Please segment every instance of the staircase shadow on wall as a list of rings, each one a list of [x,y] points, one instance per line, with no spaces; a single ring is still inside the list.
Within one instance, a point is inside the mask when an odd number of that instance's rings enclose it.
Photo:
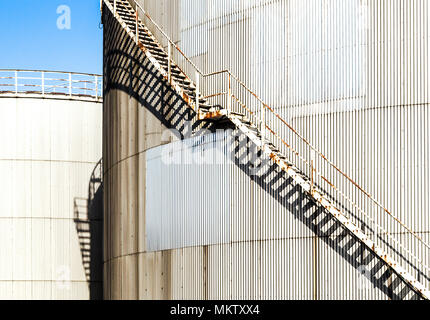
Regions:
[[[346,229],[323,208],[314,202],[298,185],[294,185],[292,179],[276,165],[272,163],[261,168],[256,176],[253,167],[254,163],[244,162],[250,151],[256,149],[244,134],[237,138],[233,148],[235,164],[268,194],[285,207],[287,211],[313,231],[316,236],[323,241],[359,272],[366,269],[366,277],[371,281],[372,285],[382,291],[388,298],[396,300],[405,299],[420,299],[420,296],[377,256],[365,246],[351,233]],[[158,119],[165,127],[178,130],[184,136],[191,136],[184,122],[192,121],[192,130],[204,128],[210,131],[229,127],[225,123],[221,124],[197,121],[195,112],[189,108],[180,96],[172,90],[164,78],[138,48],[113,17],[109,11],[104,10],[104,97],[112,90],[119,90],[124,92],[135,99]],[[239,146],[247,146],[240,150]]]
[[[93,199],[88,198],[74,198],[74,221],[79,241],[82,263],[89,288],[89,296],[90,300],[103,300],[103,286],[102,282],[103,276],[103,241],[102,237],[103,233],[102,228],[103,206],[103,185],[101,185],[95,194]]]

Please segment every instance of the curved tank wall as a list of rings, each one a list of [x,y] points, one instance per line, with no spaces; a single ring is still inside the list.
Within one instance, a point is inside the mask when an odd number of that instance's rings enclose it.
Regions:
[[[331,241],[318,234],[316,227],[303,218],[306,206],[288,184],[279,180],[277,171],[258,178],[249,175],[243,166],[226,162],[218,170],[186,166],[166,167],[161,160],[162,145],[172,141],[165,133],[165,128],[176,128],[181,134],[181,138],[191,137],[185,121],[190,121],[192,131],[199,127],[191,112],[184,112],[183,102],[170,92],[160,76],[121,30],[108,12],[104,9],[105,69],[104,158],[107,162],[105,169],[105,297],[113,299],[162,298],[262,298],[325,299],[395,299],[395,294],[360,276],[367,271],[359,263],[367,258],[364,252],[357,254],[354,261]],[[229,68],[272,106],[319,149],[429,242],[428,195],[429,189],[428,154],[429,40],[428,2],[400,0],[389,6],[387,2],[350,0],[316,1],[203,1],[197,0],[139,1],[201,69],[206,72]],[[227,233],[210,233],[207,226],[190,221],[190,216],[203,220],[210,215],[212,226]],[[340,188],[349,189],[340,181],[335,181]],[[203,152],[198,145],[190,153]]]
[[[47,94],[42,100],[41,95],[33,92],[33,95],[23,93],[10,96],[0,95],[0,135],[1,139],[0,158],[0,250],[0,299],[87,299],[101,295],[102,285],[100,275],[87,278],[89,266],[85,260],[86,239],[76,225],[77,215],[85,215],[91,173],[101,157],[101,135],[102,105],[100,100],[83,101],[76,97],[62,97]],[[91,230],[101,236],[101,221],[95,222]]]
[[[233,72],[283,118],[337,166],[410,227],[426,236],[430,230],[430,222],[426,214],[430,209],[428,200],[430,175],[426,164],[430,161],[428,129],[430,94],[430,5],[426,0],[410,1],[339,0],[283,1],[270,0],[236,1],[215,0],[207,1],[194,0],[152,1],[138,1],[203,72],[210,72],[227,69]],[[349,198],[358,199],[363,195],[358,191],[354,191],[346,180],[331,171],[317,157],[315,166],[341,190],[347,191]],[[286,129],[284,124],[268,113],[267,117],[271,128],[306,158],[306,151],[300,141]],[[207,84],[207,94],[218,92],[221,85],[218,80]],[[148,27],[157,35],[159,31],[149,22]],[[296,163],[305,173],[307,169]]]

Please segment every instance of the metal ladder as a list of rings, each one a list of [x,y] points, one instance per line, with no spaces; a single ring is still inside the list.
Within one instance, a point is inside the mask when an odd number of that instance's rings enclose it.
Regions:
[[[363,211],[346,195],[332,184],[320,173],[312,167],[313,162],[302,158],[286,141],[270,128],[265,119],[265,112],[270,111],[281,121],[317,155],[322,157],[325,161],[350,182],[379,208],[426,249],[430,249],[429,245],[420,238],[365,191],[356,183],[332,163],[320,152],[278,115],[238,78],[228,70],[224,70],[206,74],[202,73],[199,69],[191,60],[187,58],[177,46],[137,2],[135,8],[126,0],[101,0],[101,10],[104,3],[121,26],[170,85],[197,114],[198,120],[216,121],[220,119],[226,119],[242,132],[268,157],[290,176],[316,203],[323,207],[345,228],[369,249],[420,296],[425,299],[430,299],[430,291],[398,262],[379,246],[376,240],[383,236],[394,244],[405,247],[400,243]],[[336,204],[328,194],[313,182],[314,172],[330,185],[342,197],[353,204],[365,216],[375,223],[371,234],[365,232],[345,214],[337,208]],[[203,97],[199,89],[199,79],[218,75],[225,74],[228,82],[228,90]],[[273,135],[295,153],[304,161],[312,166],[311,178],[307,176],[294,164],[272,143],[266,137],[266,131]],[[262,108],[259,117],[232,92],[232,81],[246,90],[261,104]],[[172,59],[172,49],[180,53],[185,62],[195,70],[194,82]],[[144,20],[151,23],[164,38],[167,42],[167,52],[145,24]],[[210,97],[224,95],[228,97],[227,106],[214,105],[209,102]],[[430,270],[413,252],[405,248],[410,260],[415,260],[426,272]],[[231,106],[233,100],[244,109],[244,113],[234,112]]]

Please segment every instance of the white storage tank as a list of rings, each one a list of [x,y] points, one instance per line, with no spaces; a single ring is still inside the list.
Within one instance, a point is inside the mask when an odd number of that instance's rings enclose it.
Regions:
[[[307,176],[314,168],[315,185],[322,188],[343,212],[390,254],[396,252],[410,273],[428,288],[430,283],[428,263],[430,221],[428,217],[429,171],[429,80],[430,6],[428,1],[327,0],[289,1],[258,0],[242,1],[214,0],[125,0],[116,2],[105,0],[103,9],[105,74],[106,86],[104,99],[105,221],[105,298],[112,299],[389,299],[417,298],[404,292],[390,269],[379,270],[361,244],[338,237],[342,232],[323,233],[335,226],[321,218],[305,220],[306,206],[299,200],[306,194],[290,192],[293,186],[268,169],[264,179],[255,178],[239,165],[226,162],[219,168],[193,165],[166,166],[162,161],[164,146],[180,146],[178,154],[206,154],[205,144],[190,134],[199,128],[185,101],[172,91],[157,68],[134,43],[135,23],[117,21],[118,16],[137,7],[139,16],[168,54],[166,35],[181,51],[170,45],[172,59],[195,84],[198,77],[201,93],[215,105],[230,106],[222,97],[232,92],[236,99],[231,100],[233,111],[250,115],[243,104],[261,118],[261,104],[246,90],[221,72],[208,76],[199,75],[228,69],[272,109],[265,108],[266,136]],[[181,132],[184,144],[165,139],[166,127]],[[386,234],[392,238],[388,244],[381,240]],[[398,217],[410,230],[398,223],[392,216]],[[411,255],[398,254],[404,247]],[[192,122],[192,130],[186,130],[187,121]],[[207,219],[211,226],[197,224]],[[113,17],[114,8],[123,13]],[[217,229],[226,232],[212,236]],[[151,55],[160,55],[153,47]],[[424,239],[417,242],[413,234]]]
[[[101,237],[101,221],[88,221],[87,208],[91,173],[101,157],[102,106],[101,77],[93,75],[57,72],[0,70],[0,243],[0,299],[83,299],[96,298],[102,290],[101,279],[94,270],[95,258],[90,256],[95,251],[94,239]],[[81,229],[82,223],[89,227],[86,231]]]

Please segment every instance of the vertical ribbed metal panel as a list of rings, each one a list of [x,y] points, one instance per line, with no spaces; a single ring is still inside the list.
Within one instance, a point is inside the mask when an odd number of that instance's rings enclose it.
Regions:
[[[230,69],[329,159],[427,241],[430,229],[428,196],[429,190],[428,114],[430,69],[429,59],[430,27],[429,22],[430,6],[427,0],[258,0],[252,1],[200,0],[164,1],[146,0],[141,2],[153,17],[203,72]],[[355,267],[350,265],[292,216],[263,189],[235,166],[230,166],[228,177],[230,211],[225,226],[230,228],[230,244],[209,245],[207,249],[207,286],[202,297],[217,298],[317,298],[386,299],[387,295],[367,285]],[[361,192],[318,157],[315,164],[318,171],[366,212],[424,260],[429,258],[409,237],[401,235],[384,210],[377,210]],[[182,219],[172,215],[169,224],[176,228],[172,234],[159,234],[164,238],[153,242],[168,241],[173,233],[182,234],[179,244],[190,244],[183,233],[185,217],[189,209],[196,205],[204,217],[208,208],[198,202],[188,201],[181,192],[179,198],[172,194],[166,201],[147,208],[147,222],[155,228],[161,228],[155,219],[161,206],[171,206],[160,212],[177,212]],[[223,179],[207,169],[185,167],[172,169],[164,182],[152,179],[146,190],[157,198],[163,184],[181,188],[199,179]],[[267,114],[269,125],[306,159],[310,158],[309,149],[284,125],[272,115]],[[218,75],[202,83],[204,94],[227,91],[225,75]],[[307,175],[310,168],[278,141],[277,146]],[[258,114],[259,108],[255,100],[234,87],[242,101]],[[318,177],[317,183],[338,200],[338,193]],[[174,297],[195,297],[196,291],[186,292],[173,288]],[[339,203],[350,212],[359,216],[358,210],[342,198]],[[183,270],[171,264],[175,276],[184,278],[191,269]],[[178,254],[193,255],[177,249],[170,253],[178,259]],[[199,263],[205,252],[196,254],[195,263]],[[184,71],[195,81],[192,68]],[[226,104],[222,97],[213,101]],[[181,66],[179,54],[173,57]],[[158,248],[148,242],[148,249]],[[157,31],[148,23],[149,28],[157,35]],[[220,191],[209,188],[208,194]]]
[[[348,264],[343,256],[334,250],[293,215],[292,209],[258,184],[230,160],[228,156],[220,157],[215,166],[195,161],[202,158],[214,160],[213,149],[206,146],[213,146],[224,154],[231,141],[224,133],[188,139],[153,148],[146,151],[146,196],[145,211],[147,246],[139,272],[148,282],[139,288],[147,292],[152,283],[158,290],[170,288],[165,297],[177,299],[377,299],[383,299],[387,296],[378,289],[352,265]],[[152,251],[161,252],[171,258],[163,260],[164,267],[153,265],[147,257]],[[170,277],[157,284],[156,274],[164,269]],[[193,162],[181,165],[167,163],[174,160]],[[282,190],[284,194],[291,192],[295,186],[291,185]],[[146,298],[156,298],[158,295],[145,295]],[[288,199],[291,204],[295,197]]]
[[[229,171],[232,164],[227,156],[227,138],[222,131],[221,134],[204,136],[195,139],[178,141],[148,150],[146,154],[146,219],[147,251],[155,251],[209,244],[230,242],[230,224],[225,222],[230,220],[230,208],[231,204]]]

